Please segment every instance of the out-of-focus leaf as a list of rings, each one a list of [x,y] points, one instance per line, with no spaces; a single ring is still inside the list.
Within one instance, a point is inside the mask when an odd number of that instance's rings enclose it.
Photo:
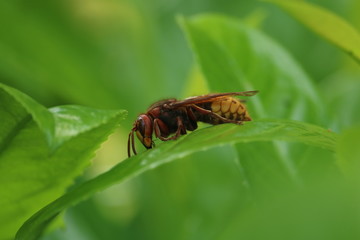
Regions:
[[[196,57],[207,80],[210,90],[217,92],[229,92],[238,91],[257,90],[261,92],[255,97],[249,98],[250,111],[255,117],[267,117],[288,118],[296,120],[319,121],[322,111],[322,103],[311,81],[290,55],[280,46],[268,37],[257,30],[246,26],[239,20],[223,16],[206,14],[190,18],[179,18],[182,25],[187,35]]]
[[[260,90],[256,96],[248,99],[249,111],[254,119],[261,117],[274,117],[316,122],[322,122],[324,115],[323,105],[317,91],[311,81],[287,51],[267,36],[256,29],[247,26],[237,19],[216,15],[206,14],[188,18],[180,18],[181,23],[187,35],[196,57],[208,82],[209,88],[214,92],[226,92],[252,90]],[[239,160],[247,161],[245,156],[251,156],[248,161],[255,162],[263,162],[263,155],[257,155],[257,149],[263,149],[268,159],[277,159],[277,163],[272,164],[273,171],[267,173],[274,173],[273,178],[288,176],[287,180],[283,179],[282,182],[301,181],[294,163],[294,158],[286,143],[280,143],[274,142],[270,148],[267,144],[258,143],[256,148],[244,150],[242,146],[237,147]],[[264,175],[264,182],[270,177]],[[258,161],[253,161],[255,155]]]
[[[110,105],[115,99],[105,78],[101,61],[104,57],[100,52],[98,47],[93,43],[91,38],[86,36],[86,31],[70,21],[70,6],[76,12],[75,6],[69,5],[66,13],[65,3],[57,1],[48,2],[44,1],[36,1],[28,5],[22,1],[0,2],[0,21],[8,24],[0,24],[0,50],[3,56],[0,60],[0,74],[6,79],[12,79],[12,83],[23,86],[31,92],[36,93],[38,97],[44,96],[51,100],[48,91],[57,97],[61,96],[68,101],[82,103],[86,102],[97,106],[99,102]]]
[[[326,102],[327,110],[329,114],[329,121],[331,129],[335,131],[340,131],[348,128],[354,125],[360,123],[360,94],[359,96],[360,88],[360,80],[359,82],[360,74],[357,72],[339,71],[329,77],[322,83],[320,87],[322,88]]]
[[[329,11],[320,7],[306,2],[307,1],[291,0],[293,1],[285,0],[265,0],[275,4],[281,7],[295,18],[306,26],[313,31],[330,42],[334,44],[340,48],[347,53],[357,61],[360,62],[360,34],[356,29],[343,19]]]
[[[60,106],[48,110],[29,97],[16,90],[0,84],[0,112],[2,123],[0,129],[0,204],[2,208],[0,212],[0,239],[13,238],[17,230],[25,220],[41,208],[61,195],[73,182],[75,177],[81,174],[84,169],[89,163],[89,159],[93,156],[94,152],[124,117],[125,111],[98,110],[79,106]]]
[[[327,240],[350,239],[360,239],[359,218],[359,214],[360,206],[359,201],[358,186],[345,184],[343,180],[336,178],[330,179],[326,178],[326,182],[315,182],[312,186],[288,193],[280,192],[272,199],[247,210],[245,214],[237,210],[237,217],[234,217],[234,221],[223,229],[223,232],[218,234],[218,239],[222,239],[233,240],[241,238],[251,240],[261,240],[265,239],[274,240],[283,240],[287,239],[298,240]],[[317,173],[322,177],[321,172]]]
[[[27,221],[21,228],[17,234],[17,239],[36,239],[51,220],[64,209],[75,204],[97,192],[109,186],[137,175],[143,172],[157,167],[165,163],[182,158],[195,152],[226,144],[243,143],[262,141],[271,141],[275,140],[296,141],[334,151],[336,138],[336,134],[330,132],[317,126],[300,122],[287,120],[264,120],[246,123],[245,125],[241,126],[230,124],[224,124],[199,130],[183,137],[176,141],[169,141],[153,149],[128,159],[122,162],[109,171],[85,183],[66,194],[38,212]]]
[[[360,142],[360,126],[356,126],[349,129],[344,132],[339,138],[336,150],[337,150],[337,157],[338,163],[341,168],[350,178],[355,178],[358,182],[360,179],[360,149],[358,145]]]
[[[249,15],[245,17],[243,21],[248,25],[253,27],[260,28],[261,28],[262,25],[267,16],[267,12],[266,12],[262,9],[257,9],[249,14]]]
[[[209,92],[208,88],[207,83],[202,73],[197,65],[193,67],[192,70],[189,75],[186,86],[187,86],[183,94],[184,98],[186,98],[190,96],[195,96],[207,94]]]
[[[94,107],[119,108],[125,106],[133,110],[129,114],[133,116],[148,104],[145,101],[174,96],[178,93],[189,64],[189,51],[184,51],[185,46],[183,38],[177,36],[182,33],[175,27],[158,30],[157,20],[152,17],[153,12],[141,2],[127,1],[61,1],[57,0],[53,1],[36,0],[31,4],[21,1],[0,1],[0,22],[5,23],[0,25],[0,79],[10,85],[25,90],[37,99],[41,99],[48,106],[56,105],[60,103],[73,103],[87,105]],[[169,17],[161,23],[175,25],[173,17]],[[141,101],[133,96],[135,92],[142,97]],[[158,33],[163,30],[166,34]]]

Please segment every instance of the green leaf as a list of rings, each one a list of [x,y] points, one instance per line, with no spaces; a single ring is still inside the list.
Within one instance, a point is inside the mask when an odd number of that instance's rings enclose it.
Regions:
[[[356,239],[360,239],[360,231],[358,226],[359,212],[360,208],[359,201],[358,184],[350,185],[345,183],[343,178],[333,177],[319,183],[319,178],[309,186],[289,193],[279,192],[277,196],[271,200],[247,209],[246,213],[239,211],[235,212],[232,222],[223,228],[217,235],[218,239],[235,240],[241,236],[241,239],[261,240],[268,239],[272,240],[281,239],[304,240],[304,239],[321,240]],[[318,174],[323,177],[321,170]]]
[[[34,120],[46,137],[46,140],[50,148],[54,148],[54,142],[55,128],[53,115],[43,106],[39,104],[32,99],[28,96],[17,90],[0,83],[0,95],[1,99],[0,104],[0,116],[2,116],[2,120],[5,120],[0,127],[0,142],[1,146],[0,149],[4,148],[5,144],[7,144],[6,138],[11,137],[14,131],[18,131],[18,125],[22,125],[25,118],[30,114]]]
[[[281,7],[295,18],[317,34],[324,38],[331,43],[337,46],[341,49],[347,53],[357,61],[360,62],[360,34],[356,29],[343,19],[327,10],[315,5],[305,2],[307,1],[291,0],[293,1],[285,0],[265,0],[275,4]]]
[[[247,26],[237,19],[211,14],[206,14],[188,18],[178,18],[187,35],[196,57],[207,80],[210,90],[217,92],[226,92],[256,90],[260,91],[258,95],[248,99],[250,112],[256,117],[287,118],[298,120],[305,120],[315,122],[319,121],[323,109],[322,102],[309,78],[290,55],[278,44],[256,29]]]
[[[48,110],[23,93],[1,84],[0,89],[0,115],[2,119],[0,130],[0,205],[2,209],[0,213],[0,239],[15,237],[15,233],[24,221],[41,208],[50,202],[62,195],[73,182],[75,177],[81,174],[84,169],[89,163],[89,159],[93,156],[94,152],[113,130],[124,116],[126,112],[121,110],[117,111],[99,110],[78,106],[60,106]]]
[[[248,109],[253,119],[268,117],[282,118],[306,121],[316,123],[323,122],[324,112],[323,104],[316,89],[309,78],[288,52],[267,36],[258,30],[243,24],[240,20],[219,15],[209,14],[205,14],[194,17],[179,19],[187,35],[196,57],[208,82],[209,88],[214,92],[226,92],[252,90],[260,90],[256,96],[247,99]],[[291,152],[286,144],[274,142],[272,147],[261,144],[257,144],[259,148],[267,148],[267,158],[277,159],[278,164],[272,164],[277,167],[289,178],[285,181],[301,182],[294,161],[295,157],[290,156]],[[256,154],[256,149],[245,150],[240,146],[237,147],[238,155],[243,157],[245,155],[257,156],[260,163],[263,157]]]
[[[359,175],[360,177],[360,149],[357,144],[360,143],[360,126],[355,126],[343,132],[339,138],[336,150],[337,150],[337,162],[338,164],[344,172],[346,174],[351,178],[355,178],[356,181],[360,180]]]
[[[113,107],[115,96],[110,87],[101,80],[104,76],[103,69],[99,65],[107,60],[98,48],[89,34],[83,28],[75,27],[69,14],[70,7],[75,5],[68,5],[68,10],[65,3],[53,2],[40,2],[23,9],[21,2],[0,2],[0,21],[9,23],[0,25],[0,50],[3,56],[0,60],[0,70],[5,78],[12,79],[12,83],[16,82],[39,97],[46,96],[50,101],[59,96],[72,102],[88,103],[97,106],[108,105]],[[78,19],[78,24],[82,21]]]
[[[360,123],[360,95],[358,94],[360,91],[360,81],[357,80],[360,78],[360,73],[356,72],[343,71],[339,71],[333,74],[322,83],[321,85],[326,101],[326,105],[331,107],[326,109],[329,113],[329,120],[331,128],[336,131],[340,131],[348,128],[356,124]]]
[[[176,141],[169,141],[151,150],[146,151],[138,155],[125,160],[109,171],[79,186],[42,209],[30,218],[21,228],[17,234],[16,239],[35,239],[39,236],[50,221],[63,210],[83,200],[96,192],[114,184],[125,180],[157,167],[168,162],[183,158],[195,152],[202,151],[218,146],[229,144],[279,140],[300,142],[314,146],[320,147],[334,152],[334,149],[337,135],[317,126],[300,122],[287,120],[263,120],[258,121],[249,122],[243,125],[226,124],[214,126],[198,130],[182,137]]]

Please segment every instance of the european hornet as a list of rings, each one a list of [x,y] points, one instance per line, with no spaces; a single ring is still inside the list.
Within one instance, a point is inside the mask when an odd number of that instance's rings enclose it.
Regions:
[[[146,148],[149,149],[155,146],[152,138],[153,132],[157,138],[163,141],[174,140],[187,133],[187,130],[192,131],[198,128],[197,123],[199,121],[214,125],[228,123],[242,124],[243,121],[251,121],[249,114],[243,101],[232,96],[254,96],[259,91],[247,91],[242,92],[218,93],[192,97],[186,99],[181,101],[174,99],[165,99],[152,104],[144,114],[140,114],[134,123],[128,138],[128,156],[131,157],[131,148],[135,155],[137,154],[135,147],[134,132],[136,132],[137,137]],[[172,133],[174,135],[169,137]]]

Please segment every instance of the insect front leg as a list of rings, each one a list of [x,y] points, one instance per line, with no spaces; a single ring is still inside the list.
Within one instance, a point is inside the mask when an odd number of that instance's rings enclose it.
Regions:
[[[133,153],[136,155],[137,154],[135,146],[134,134],[135,128],[133,128],[129,134],[128,139],[128,148],[127,146],[128,157],[132,156],[131,155],[131,151],[130,148],[131,146]]]
[[[193,109],[194,109],[199,112],[203,114],[208,114],[214,117],[223,121],[223,123],[230,123],[241,124],[239,125],[243,124],[242,121],[238,121],[225,118],[211,111],[200,107],[194,104],[193,106],[192,104]]]
[[[165,123],[161,120],[157,118],[155,119],[154,120],[154,128],[155,136],[161,140],[164,141],[170,140],[171,139],[165,137],[169,136],[169,132],[168,128]]]
[[[186,130],[182,121],[180,117],[176,117],[177,123],[178,128],[174,136],[170,137],[163,137],[169,135],[169,132],[167,127],[164,122],[159,119],[155,119],[154,122],[154,126],[155,136],[161,140],[164,141],[172,140],[176,139],[182,134],[186,134]]]

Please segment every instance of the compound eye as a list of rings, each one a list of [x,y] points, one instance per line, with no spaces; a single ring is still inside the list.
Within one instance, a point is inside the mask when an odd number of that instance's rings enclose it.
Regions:
[[[143,119],[141,118],[143,117],[139,117],[137,120],[136,126],[138,130],[141,134],[143,136],[144,136],[145,130],[145,123]]]
[[[152,131],[153,133],[152,121],[150,117],[144,114],[143,114],[139,116],[136,122],[136,134],[139,139],[147,149],[152,147]]]

